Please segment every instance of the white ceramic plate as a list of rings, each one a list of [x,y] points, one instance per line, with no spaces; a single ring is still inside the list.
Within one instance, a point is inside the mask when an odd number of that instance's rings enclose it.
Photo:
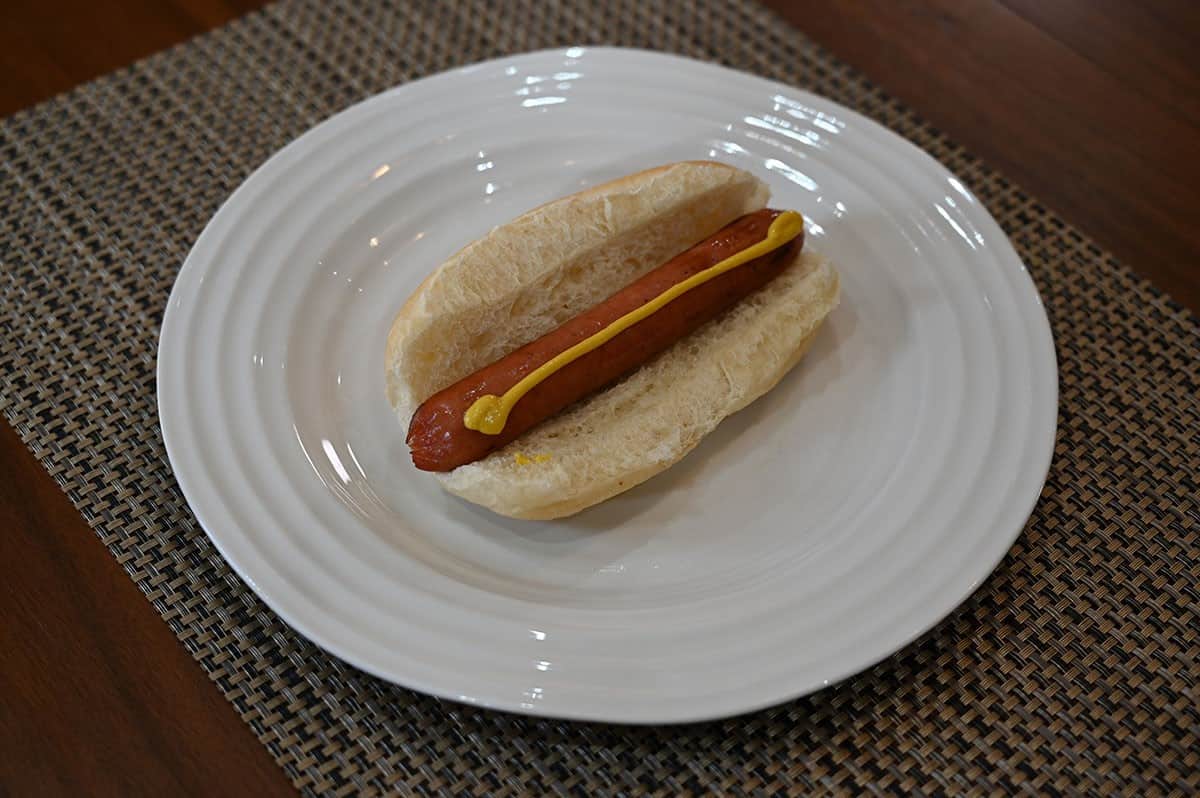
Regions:
[[[752,76],[668,55],[609,48],[571,48],[492,61],[405,85],[361,103],[309,131],[254,173],[211,221],[180,272],[163,325],[158,366],[160,416],[169,457],[188,501],[216,546],[257,593],[296,629],[353,665],[403,685],[460,701],[540,715],[632,722],[686,721],[734,714],[808,693],[864,669],[931,628],[983,581],[1017,537],[1044,483],[1055,433],[1057,378],[1051,335],[1038,295],[1008,240],[976,199],[938,163],[886,129],[826,99]],[[842,274],[843,300],[802,364],[769,395],[726,422],[681,464],[634,490],[561,523],[512,522],[448,496],[410,464],[403,433],[383,398],[383,350],[392,316],[421,279],[445,257],[492,227],[544,201],[651,165],[689,158],[719,158],[768,179],[776,206],[802,210],[811,245],[831,258]]]

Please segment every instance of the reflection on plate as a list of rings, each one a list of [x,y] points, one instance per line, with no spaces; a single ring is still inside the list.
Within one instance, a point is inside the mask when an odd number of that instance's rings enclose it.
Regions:
[[[810,692],[877,662],[936,623],[982,582],[1020,532],[1047,473],[1055,429],[1057,378],[1049,327],[1032,284],[1002,231],[966,189],[930,157],[864,117],[811,94],[719,67],[660,54],[608,48],[570,48],[491,61],[402,86],[328,119],[271,159],[234,194],[199,239],[173,290],[160,341],[159,404],[168,453],[184,492],[211,539],[260,596],[298,630],[353,665],[410,687],[467,702],[543,715],[634,722],[682,721],[734,714]],[[403,433],[383,398],[383,345],[394,312],[430,269],[463,244],[538,203],[638,169],[687,158],[716,158],[750,170],[771,182],[774,205],[798,208],[809,221],[808,244],[833,259],[842,277],[843,299],[805,360],[775,391],[727,421],[681,464],[634,490],[561,523],[509,521],[445,495],[409,464]]]

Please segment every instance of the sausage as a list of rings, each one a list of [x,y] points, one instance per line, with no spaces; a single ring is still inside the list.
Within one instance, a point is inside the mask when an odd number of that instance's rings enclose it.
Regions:
[[[503,430],[494,436],[465,427],[463,416],[476,399],[488,393],[500,396],[538,366],[689,277],[764,239],[771,223],[780,211],[765,209],[744,216],[550,332],[438,392],[421,404],[410,422],[407,439],[416,468],[428,471],[446,471],[480,459],[577,401],[614,382],[770,281],[786,267],[803,244],[803,233],[784,246],[700,284],[599,347],[560,369],[530,390],[514,405]]]

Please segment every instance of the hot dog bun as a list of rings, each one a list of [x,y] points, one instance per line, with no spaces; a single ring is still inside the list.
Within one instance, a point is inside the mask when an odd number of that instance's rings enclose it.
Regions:
[[[401,424],[406,427],[418,404],[437,391],[550,330],[739,217],[766,205],[767,186],[747,172],[712,162],[683,162],[641,172],[544,205],[498,228],[450,258],[419,287],[397,315],[387,345],[387,393]],[[572,406],[486,458],[437,476],[448,491],[511,518],[546,519],[569,515],[638,484],[678,461],[724,418],[769,390],[801,357],[817,327],[837,302],[838,280],[833,268],[817,256],[805,253],[763,289],[611,387]]]

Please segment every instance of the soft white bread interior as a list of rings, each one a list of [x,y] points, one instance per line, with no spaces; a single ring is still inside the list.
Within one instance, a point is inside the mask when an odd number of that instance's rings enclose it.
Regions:
[[[744,214],[764,206],[767,187],[747,172],[711,162],[685,162],[639,173],[545,205],[496,230],[455,255],[427,279],[399,313],[388,339],[387,393],[405,430],[420,400],[546,332]],[[818,326],[838,301],[838,277],[821,257],[805,252],[768,285],[613,386],[583,400],[484,459],[436,476],[448,491],[506,516],[544,520],[569,515],[632,487],[682,459],[717,423],[772,388],[800,360]]]

